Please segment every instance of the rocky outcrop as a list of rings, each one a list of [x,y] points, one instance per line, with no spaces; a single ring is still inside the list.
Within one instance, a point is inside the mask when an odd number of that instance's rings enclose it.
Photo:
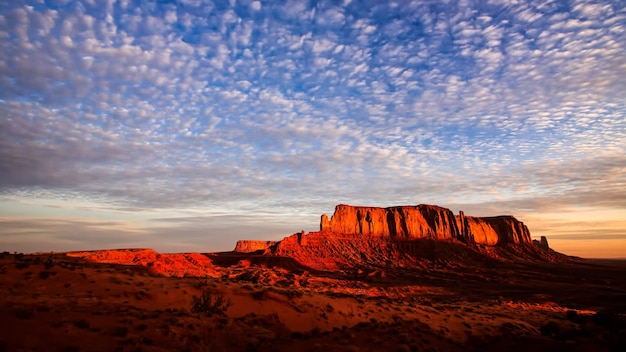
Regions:
[[[333,216],[329,220],[327,215],[322,215],[319,230],[342,234],[354,234],[385,237],[398,240],[425,239],[435,239],[440,240],[457,239],[471,245],[477,244],[491,246],[508,243],[531,243],[530,233],[524,224],[511,216],[483,217],[482,218],[466,216],[461,212],[457,217],[449,209],[433,205],[401,206],[384,208],[343,205],[336,206]]]
[[[276,243],[276,241],[249,240],[239,240],[236,244],[234,251],[241,253],[246,253],[255,252],[261,250],[266,250]]]
[[[550,248],[548,244],[547,238],[545,236],[541,236],[540,239],[541,240],[534,240],[532,241],[534,245],[545,250],[549,250]]]

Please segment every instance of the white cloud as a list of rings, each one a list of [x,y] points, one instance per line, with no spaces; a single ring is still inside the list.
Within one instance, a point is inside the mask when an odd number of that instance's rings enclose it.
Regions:
[[[335,43],[325,38],[322,38],[318,40],[313,41],[312,48],[313,53],[317,53],[315,54],[326,52],[334,49],[335,45]]]
[[[252,10],[258,11],[260,10],[262,6],[260,1],[254,1],[249,4],[251,5],[249,5]]]
[[[343,12],[342,8],[330,8],[320,13],[318,13],[317,22],[322,25],[329,25],[340,26],[344,24],[346,17]]]

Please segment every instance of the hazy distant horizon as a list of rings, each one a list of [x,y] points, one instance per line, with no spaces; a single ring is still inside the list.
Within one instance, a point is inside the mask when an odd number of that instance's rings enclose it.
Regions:
[[[0,4],[0,251],[36,251],[144,247],[170,252],[231,250],[238,239],[279,239],[301,230],[316,231],[321,213],[331,215],[337,203],[389,207],[400,204],[434,204],[476,216],[513,215],[527,225],[534,239],[546,235],[552,248],[565,254],[586,257],[626,257],[626,11],[622,1],[350,1],[222,1],[56,0],[30,1],[16,0]]]

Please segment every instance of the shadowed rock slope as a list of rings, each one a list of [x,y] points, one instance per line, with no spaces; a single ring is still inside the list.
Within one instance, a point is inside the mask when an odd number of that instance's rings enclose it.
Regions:
[[[177,253],[169,254],[159,253],[151,249],[137,248],[132,249],[118,249],[87,251],[67,252],[65,256],[83,258],[95,262],[128,265],[136,265],[146,267],[155,272],[167,276],[182,277],[186,276],[207,277],[219,277],[222,275],[213,263],[210,258],[203,254],[197,253]]]

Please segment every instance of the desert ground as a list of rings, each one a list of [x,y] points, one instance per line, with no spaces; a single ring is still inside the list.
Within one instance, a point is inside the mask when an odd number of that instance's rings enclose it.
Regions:
[[[626,261],[569,259],[565,264],[522,261],[487,261],[483,263],[432,263],[422,266],[403,267],[397,265],[356,267],[352,270],[328,271],[309,270],[288,257],[269,257],[256,253],[207,253],[184,257],[200,266],[203,257],[210,265],[203,274],[178,272],[174,276],[155,270],[155,263],[119,264],[126,255],[135,258],[142,250],[105,251],[117,260],[94,260],[92,256],[78,253],[0,254],[0,351],[473,351],[626,351]],[[161,264],[176,267],[184,254],[170,256]]]

